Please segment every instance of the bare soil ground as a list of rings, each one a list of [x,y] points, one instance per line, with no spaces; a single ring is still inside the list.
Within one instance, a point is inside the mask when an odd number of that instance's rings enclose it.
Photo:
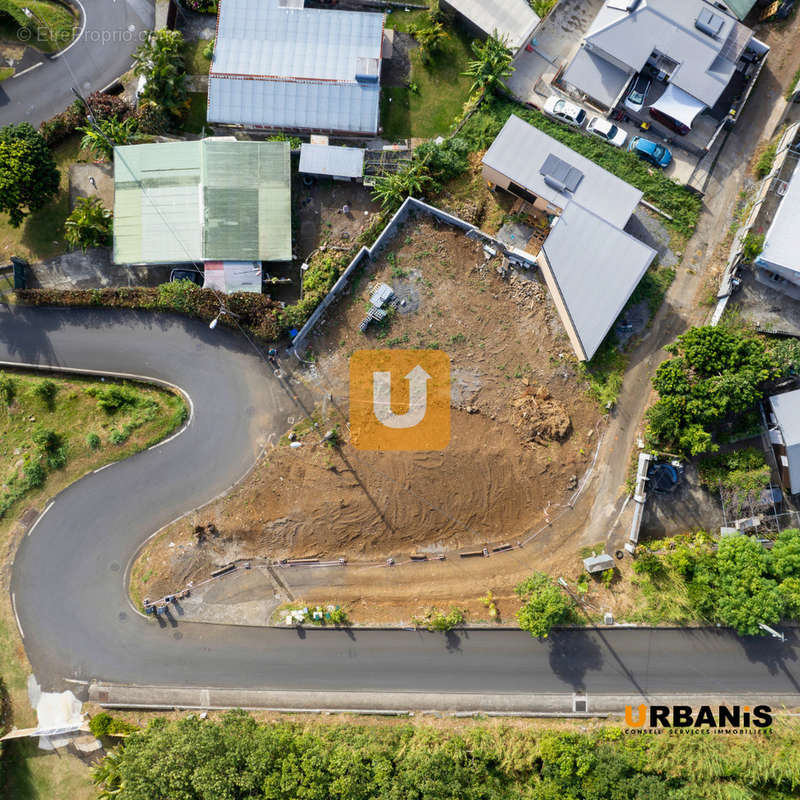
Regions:
[[[514,272],[506,279],[498,274],[499,259],[487,260],[481,246],[449,227],[422,216],[398,232],[392,244],[341,304],[315,348],[321,355],[306,378],[326,400],[314,411],[313,423],[299,418],[291,435],[303,446],[292,448],[286,436],[245,483],[228,498],[167,530],[147,549],[134,574],[152,598],[188,581],[206,577],[213,567],[240,558],[346,557],[350,561],[398,559],[420,551],[452,554],[461,548],[523,540],[571,497],[592,459],[601,415],[585,392],[585,384],[545,287],[533,277]],[[451,442],[445,450],[429,452],[372,452],[356,450],[348,443],[348,359],[355,350],[392,348],[442,349],[451,356]],[[370,292],[377,282],[388,282],[405,302],[385,325],[358,332]],[[338,425],[342,442],[337,448],[320,443],[321,435]],[[212,521],[217,533],[198,542],[193,527]]]

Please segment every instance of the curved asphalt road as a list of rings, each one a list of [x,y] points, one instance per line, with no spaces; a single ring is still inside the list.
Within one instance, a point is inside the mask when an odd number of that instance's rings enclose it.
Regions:
[[[125,565],[145,537],[180,513],[218,494],[248,469],[268,432],[282,432],[297,407],[279,382],[234,334],[183,319],[137,313],[0,308],[0,360],[142,374],[176,383],[192,397],[195,415],[184,432],[167,443],[83,478],[56,497],[54,505],[22,542],[13,568],[12,589],[28,655],[44,689],[64,689],[63,678],[158,685],[311,690],[377,690],[482,693],[568,693],[581,686],[591,694],[742,693],[800,694],[796,639],[784,645],[769,639],[740,640],[725,631],[618,630],[562,632],[541,643],[518,631],[473,631],[447,635],[402,631],[307,631],[301,639],[295,631],[183,623],[164,628],[131,612],[122,581]]]
[[[34,62],[25,61],[18,73],[37,63],[42,63],[34,69],[4,81],[0,86],[0,126],[26,121],[37,127],[44,120],[63,110],[75,100],[71,87],[76,87],[85,95],[104,87],[130,69],[133,53],[142,40],[142,32],[154,28],[154,5],[152,0],[76,0],[83,8],[81,35],[71,45],[55,55],[39,55]]]

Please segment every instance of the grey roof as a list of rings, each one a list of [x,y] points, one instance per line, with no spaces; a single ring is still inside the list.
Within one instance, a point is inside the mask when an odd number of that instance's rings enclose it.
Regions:
[[[134,145],[115,148],[114,263],[160,263],[198,261],[206,259],[233,260],[289,260],[291,256],[290,164],[288,142],[244,142],[209,138],[198,141]]]
[[[274,128],[324,130],[375,134],[378,128],[379,85],[377,80],[380,70],[384,15],[377,13],[282,7],[278,0],[222,0],[219,7],[217,37],[210,73],[208,121]]]
[[[512,115],[483,157],[483,163],[561,209],[572,201],[595,213],[617,228],[624,227],[642,197],[642,192],[586,158],[516,116]],[[574,192],[562,191],[547,183],[540,171],[549,155],[555,156],[584,174]]]
[[[490,35],[495,31],[507,38],[509,47],[515,51],[521,48],[526,42],[540,22],[539,16],[535,14],[527,0],[446,0],[447,4],[455,9],[486,34]]]
[[[800,216],[800,161],[795,167],[786,192],[778,206],[771,224],[766,234],[762,251],[757,259],[757,263],[766,266],[773,265],[800,272],[800,233],[797,222]]]
[[[359,148],[303,143],[301,149],[299,168],[300,173],[341,177],[353,177],[357,178],[363,176],[364,150]]]
[[[569,314],[572,326],[581,343],[587,359],[591,359],[616,320],[656,254],[651,248],[575,202],[570,202],[556,221],[543,245],[545,256]]]
[[[633,71],[626,71],[581,46],[562,76],[563,81],[577,88],[588,96],[606,107],[611,108],[615,101],[621,94]]]
[[[711,107],[715,104],[733,76],[738,59],[752,36],[752,32],[723,10],[703,0],[642,0],[630,12],[617,0],[607,0],[584,37],[584,42],[593,49],[607,53],[637,72],[642,69],[655,49],[679,64],[672,74],[669,81]],[[713,27],[719,29],[718,36],[713,37],[695,28],[695,22],[701,14],[713,15]]]
[[[792,495],[800,491],[800,389],[772,396],[769,400],[783,437],[786,448],[790,475],[791,491]]]

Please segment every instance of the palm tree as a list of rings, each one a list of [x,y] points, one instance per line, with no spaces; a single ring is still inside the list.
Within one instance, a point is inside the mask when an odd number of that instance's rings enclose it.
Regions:
[[[111,238],[112,220],[112,212],[104,207],[100,198],[94,196],[89,198],[79,198],[75,207],[65,221],[65,238],[72,248],[80,247],[84,251],[90,247],[96,247],[108,244]]]
[[[426,158],[425,160],[413,160],[397,173],[391,173],[378,178],[373,189],[373,198],[381,202],[382,208],[393,209],[397,207],[409,196],[419,196],[424,194],[426,189],[432,186],[434,182],[428,170]]]
[[[104,758],[92,771],[92,783],[100,788],[98,796],[99,800],[112,800],[124,790],[124,783],[120,774],[120,767],[122,760],[122,753],[118,749],[110,751]]]
[[[137,126],[136,119],[130,118],[121,122],[116,117],[98,121],[94,126],[84,126],[77,129],[84,134],[80,144],[82,148],[92,150],[105,160],[112,160],[114,146],[128,144],[135,136]]]
[[[493,93],[501,90],[509,91],[503,80],[511,75],[514,69],[511,65],[513,58],[512,52],[507,45],[507,37],[502,37],[495,31],[489,38],[482,42],[478,40],[473,41],[471,46],[476,59],[469,62],[467,70],[462,74],[473,77],[473,82],[469,92],[482,91]]]
[[[161,30],[151,34],[146,41],[137,50],[134,55],[134,71],[136,75],[145,77],[146,82],[141,94],[142,99],[152,101],[169,113],[180,117],[187,107],[187,93],[185,85],[185,65],[183,56],[184,42],[182,34],[178,31]]]

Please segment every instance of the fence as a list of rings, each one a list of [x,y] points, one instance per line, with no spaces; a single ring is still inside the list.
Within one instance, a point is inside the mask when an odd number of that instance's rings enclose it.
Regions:
[[[327,309],[347,291],[353,274],[365,260],[372,261],[380,254],[393,238],[412,212],[423,212],[447,224],[463,230],[466,234],[483,240],[501,252],[510,254],[517,260],[525,260],[531,265],[535,264],[535,257],[512,248],[508,248],[500,242],[464,220],[415,198],[408,196],[370,248],[362,247],[295,337],[292,344],[292,349],[298,358],[302,358],[306,340],[321,321]]]

